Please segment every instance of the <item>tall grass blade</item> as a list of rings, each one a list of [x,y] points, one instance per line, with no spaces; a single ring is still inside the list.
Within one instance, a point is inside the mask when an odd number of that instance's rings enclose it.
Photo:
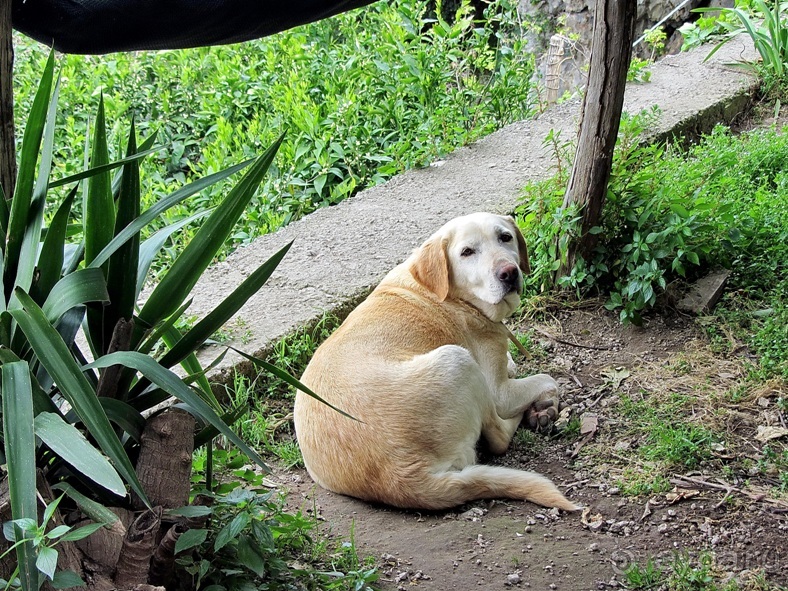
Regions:
[[[250,169],[208,219],[172,265],[167,273],[154,290],[138,315],[150,327],[169,315],[180,306],[221,247],[224,243],[249,202],[269,167],[284,137],[280,136],[276,142],[261,156],[257,159]]]
[[[113,237],[116,213],[112,190],[110,172],[104,172],[91,176],[87,181],[87,187],[83,204],[83,233],[85,249],[84,258],[86,264],[91,263],[95,257],[109,242]],[[104,321],[104,306],[88,306],[86,318],[88,338],[94,355],[99,355],[106,351],[111,339],[105,335],[114,329],[114,325],[109,327]],[[94,129],[90,161],[92,167],[105,166],[109,161],[103,94],[100,98]],[[108,261],[100,266],[108,278],[109,269]]]
[[[88,266],[101,266],[114,253],[117,248],[128,240],[142,228],[157,218],[160,214],[194,194],[226,178],[248,166],[253,161],[249,160],[216,173],[204,177],[185,186],[160,200],[144,212],[132,223],[127,226],[113,238],[107,246],[90,262]]]
[[[37,357],[58,386],[60,393],[69,403],[81,419],[90,434],[97,442],[113,463],[116,469],[141,499],[148,505],[147,497],[140,484],[128,457],[97,398],[94,390],[72,356],[70,351],[60,336],[47,320],[43,312],[31,298],[21,290],[17,290],[16,294],[23,306],[23,310],[13,310],[9,312],[14,318],[28,339]]]
[[[291,241],[271,257],[257,269],[211,312],[186,333],[159,361],[165,367],[171,367],[182,360],[189,354],[201,346],[204,342],[227,322],[263,285],[268,279],[281,261],[292,245]]]
[[[163,367],[147,355],[132,351],[125,351],[108,354],[86,366],[90,368],[103,368],[118,364],[131,368],[141,373],[150,381],[189,406],[203,421],[212,425],[253,461],[264,470],[269,471],[262,458],[245,443],[227,426],[210,406],[196,393],[182,382],[180,378],[171,371]]]
[[[42,304],[53,287],[61,277],[65,253],[65,245],[70,213],[77,193],[77,187],[74,187],[58,208],[47,230],[38,259],[38,277],[31,289],[31,295],[37,303]]]
[[[250,355],[237,349],[229,347],[234,351],[257,366],[279,378],[292,387],[302,391],[302,392],[324,404],[346,417],[357,421],[358,419],[329,403],[298,380],[285,371],[265,361]]]
[[[109,242],[113,237],[113,232],[115,224],[115,206],[112,194],[110,172],[103,172],[89,177],[87,192],[83,208],[84,224],[85,258],[86,263],[91,263],[95,257]],[[103,95],[100,99],[95,123],[91,154],[91,166],[95,168],[107,165],[109,161]]]
[[[161,147],[156,147],[145,149],[141,149],[131,156],[102,165],[89,167],[85,170],[75,174],[52,181],[49,185],[50,188],[55,188],[77,182],[84,179],[103,173],[107,173],[131,162],[136,162],[151,154],[160,151]]]
[[[100,269],[88,269],[78,270],[62,278],[53,288],[42,309],[47,319],[53,326],[57,325],[62,316],[72,308],[90,302],[108,302],[109,298],[106,281]]]
[[[168,330],[179,319],[192,303],[193,299],[189,299],[168,318],[148,334],[143,342],[137,347],[136,351],[148,354]]]
[[[173,233],[194,221],[209,214],[211,210],[206,210],[195,214],[163,228],[159,230],[141,244],[139,251],[139,266],[137,274],[137,280],[136,297],[138,298],[144,286],[150,268],[153,261],[169,238]]]
[[[49,178],[51,169],[54,147],[54,138],[58,100],[60,85],[59,78],[51,95],[43,137],[38,173],[28,213],[28,219],[20,251],[15,285],[29,292],[32,283],[39,252]]]
[[[3,364],[2,369],[2,401],[4,444],[7,466],[11,511],[13,519],[32,519],[37,523],[37,508],[34,423],[31,380],[28,364],[22,361]],[[35,591],[38,587],[38,573],[35,565],[36,557],[32,540],[17,547],[18,564],[21,584],[23,591]],[[21,539],[23,530],[16,528],[16,539]]]
[[[48,106],[52,88],[54,73],[54,50],[49,56],[25,126],[20,154],[16,186],[10,209],[5,251],[4,282],[6,301],[10,300],[15,282],[20,254],[26,231],[36,175],[36,167],[47,117]]]
[[[139,442],[146,423],[145,419],[138,411],[128,404],[120,400],[106,397],[101,397],[100,402],[109,420],[118,426],[134,440]]]
[[[221,408],[220,404],[213,394],[211,386],[199,361],[193,351],[187,354],[184,358],[180,360],[181,365],[188,374],[196,376],[195,380],[198,387],[197,390],[201,395],[202,398],[218,412]],[[162,334],[162,339],[169,349],[182,339],[182,334],[178,328],[171,324]],[[142,379],[139,382],[144,383]]]
[[[112,254],[108,262],[109,266],[107,281],[109,296],[109,305],[104,307],[104,342],[109,343],[116,325],[120,319],[131,320],[133,316],[136,302],[136,294],[140,240],[140,235],[138,231]],[[122,170],[115,225],[113,237],[140,215],[140,184],[139,161],[133,161],[125,164]],[[133,155],[137,151],[135,125],[132,119],[127,147],[127,156]]]

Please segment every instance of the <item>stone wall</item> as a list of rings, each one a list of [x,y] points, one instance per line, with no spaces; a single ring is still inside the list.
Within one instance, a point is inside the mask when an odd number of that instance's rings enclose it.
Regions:
[[[556,33],[560,34],[560,39],[553,38],[553,44],[561,44],[557,58],[554,52],[553,59],[560,62],[559,96],[584,85],[594,18],[596,0],[520,0],[519,11],[528,33],[531,50],[542,57],[539,62],[541,77],[547,74],[547,56],[551,39]],[[699,15],[691,12],[693,8],[712,6],[733,6],[733,0],[690,0],[661,25],[667,36],[665,53],[677,53],[684,41],[678,29],[684,22],[696,20]],[[639,0],[635,34],[636,39],[670,13],[673,9],[682,4],[683,0]],[[651,57],[651,49],[645,43],[638,43],[634,49],[634,55],[645,58]]]

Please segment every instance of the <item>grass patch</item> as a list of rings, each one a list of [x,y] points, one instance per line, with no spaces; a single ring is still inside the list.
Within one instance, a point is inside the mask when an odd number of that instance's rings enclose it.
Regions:
[[[674,487],[665,476],[659,473],[652,467],[631,467],[625,469],[616,483],[621,492],[625,496],[640,496],[653,495],[668,492]]]
[[[313,326],[300,328],[274,345],[266,360],[296,377],[300,377],[318,346],[332,334],[341,325],[341,319],[331,314],[324,314]],[[292,388],[279,379],[272,378],[264,380],[256,380],[254,389],[256,398],[262,401],[277,399],[294,400],[295,393]]]
[[[661,559],[649,558],[644,564],[632,563],[624,571],[624,581],[628,589],[643,591],[654,589],[662,589],[674,591],[778,591],[784,588],[769,583],[761,570],[756,569],[743,571],[734,579],[729,579],[725,572],[724,566],[717,563],[714,552],[702,552],[695,556],[687,553],[673,552]]]

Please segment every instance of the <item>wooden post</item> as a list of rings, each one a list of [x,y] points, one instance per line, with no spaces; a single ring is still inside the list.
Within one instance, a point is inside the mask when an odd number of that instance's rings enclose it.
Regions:
[[[11,13],[12,9],[12,0],[0,0],[0,183],[8,199],[12,198],[16,176],[16,158],[13,101],[13,54]]]
[[[600,220],[612,164],[613,152],[618,133],[623,104],[626,77],[631,56],[637,5],[636,0],[597,0],[590,60],[588,86],[584,97],[576,156],[564,200],[565,207],[575,204],[579,206],[582,219],[580,237],[570,248],[568,265],[558,273],[565,274],[571,271],[578,254],[587,259],[592,252],[597,238],[589,232]]]

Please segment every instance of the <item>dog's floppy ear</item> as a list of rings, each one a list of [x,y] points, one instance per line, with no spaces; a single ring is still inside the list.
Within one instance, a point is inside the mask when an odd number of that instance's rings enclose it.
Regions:
[[[523,236],[519,228],[514,219],[508,215],[508,219],[511,223],[513,227],[517,242],[520,260],[519,261],[519,267],[524,275],[530,274],[531,270],[529,260],[527,247]]]
[[[448,297],[449,287],[449,273],[447,253],[447,239],[433,238],[424,243],[417,252],[415,259],[411,265],[410,271],[417,282],[437,295],[440,301],[444,301]]]

